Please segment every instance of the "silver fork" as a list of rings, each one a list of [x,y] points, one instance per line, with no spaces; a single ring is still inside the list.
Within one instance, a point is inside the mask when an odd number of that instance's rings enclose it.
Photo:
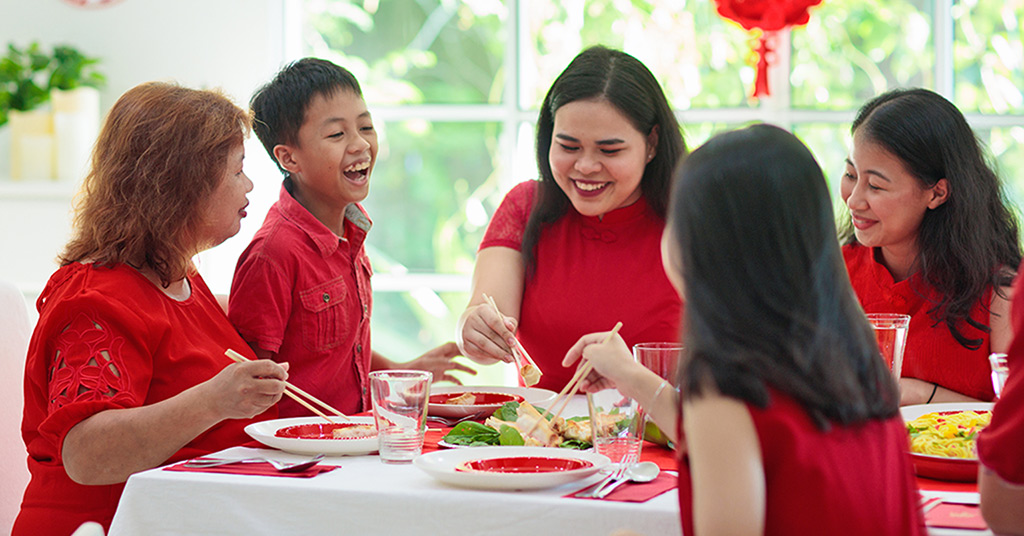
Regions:
[[[628,455],[610,475],[590,489],[576,493],[574,497],[585,498],[595,498],[609,484],[623,478],[626,470],[631,463],[627,461]]]

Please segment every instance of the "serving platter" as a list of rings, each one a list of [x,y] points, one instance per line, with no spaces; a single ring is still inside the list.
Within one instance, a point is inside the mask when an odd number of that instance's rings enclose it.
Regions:
[[[455,386],[435,387],[431,386],[428,414],[441,417],[454,418],[459,418],[483,412],[497,410],[503,403],[511,401],[525,401],[534,406],[544,406],[555,398],[556,393],[545,389],[520,387],[484,386]],[[484,399],[483,403],[465,404],[447,404],[443,401],[467,393],[473,393]]]
[[[459,487],[490,490],[526,490],[550,488],[585,478],[598,472],[611,462],[607,457],[596,453],[541,447],[501,447],[442,450],[421,455],[414,459],[413,464],[439,481]]]
[[[251,437],[265,446],[297,454],[323,454],[331,456],[342,455],[361,455],[378,451],[378,441],[376,436],[354,439],[337,439],[330,437],[334,426],[320,417],[298,417],[264,421],[247,425],[244,430]],[[373,417],[365,416],[361,417],[349,417],[350,421],[336,418],[342,426],[351,423],[375,426]]]
[[[976,482],[978,471],[978,461],[976,457],[968,458],[955,458],[911,452],[911,457],[916,474],[923,477],[947,481],[962,482]],[[901,408],[901,414],[906,423],[928,413],[953,413],[965,411],[992,411],[993,403],[936,403],[930,404],[905,406]]]

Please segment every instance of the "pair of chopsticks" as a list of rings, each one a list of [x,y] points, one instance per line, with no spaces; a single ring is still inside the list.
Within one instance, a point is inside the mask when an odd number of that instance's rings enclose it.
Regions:
[[[549,420],[554,421],[560,416],[567,406],[569,402],[579,389],[581,380],[587,376],[593,368],[592,362],[586,361],[576,372],[570,381],[556,397],[555,399],[543,413],[526,434],[528,436],[534,431],[542,420],[546,420],[552,409],[564,398],[564,402],[562,406],[554,416]],[[605,344],[609,342],[619,330],[622,326],[622,322],[617,322],[613,328],[604,339],[601,344]]]
[[[314,402],[335,415],[342,418],[346,421],[350,420],[348,416],[310,394],[286,381],[284,394],[288,396],[317,415],[331,423],[336,424],[338,422],[326,414],[317,409],[309,403],[298,396],[301,395]],[[235,361],[239,363],[251,360],[231,349],[227,349],[224,354]]]
[[[513,357],[516,358],[521,377],[526,381],[524,370],[528,371],[531,366],[535,371],[538,379],[543,373],[517,338],[513,337],[514,344],[512,350]],[[490,304],[499,317],[503,316],[493,298],[486,294],[483,294],[483,298]],[[528,386],[533,385],[527,382]],[[537,383],[534,380],[533,384]]]

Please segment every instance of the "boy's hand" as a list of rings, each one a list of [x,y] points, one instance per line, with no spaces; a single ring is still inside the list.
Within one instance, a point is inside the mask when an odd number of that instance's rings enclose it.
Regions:
[[[431,372],[435,383],[441,381],[449,381],[462,386],[462,381],[448,372],[453,371],[460,371],[476,376],[476,371],[470,367],[454,361],[453,358],[461,355],[458,346],[453,342],[448,342],[438,347],[430,350],[419,357],[403,365],[404,367]]]

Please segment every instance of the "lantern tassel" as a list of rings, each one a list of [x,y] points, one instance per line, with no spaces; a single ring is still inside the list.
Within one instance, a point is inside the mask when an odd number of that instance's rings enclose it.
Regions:
[[[768,36],[766,31],[759,38],[756,50],[758,57],[756,68],[756,76],[753,97],[757,98],[770,95],[768,79],[768,69],[769,67],[768,56],[772,51],[768,44]]]

